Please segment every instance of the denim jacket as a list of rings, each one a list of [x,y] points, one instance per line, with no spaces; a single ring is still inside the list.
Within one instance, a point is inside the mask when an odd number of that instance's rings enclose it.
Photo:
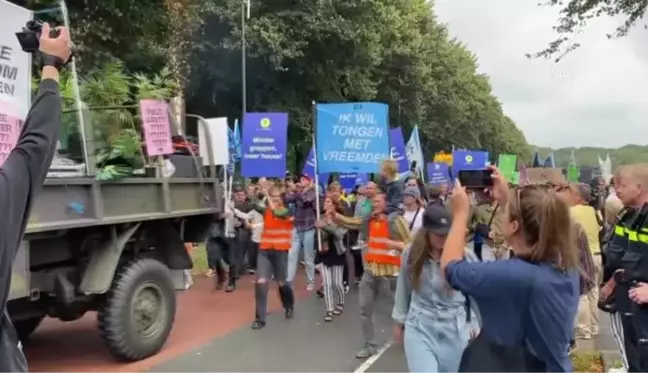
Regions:
[[[419,290],[415,291],[412,286],[410,274],[409,247],[403,254],[401,262],[401,268],[398,278],[394,306],[391,319],[400,324],[405,324],[409,314],[419,314],[439,320],[453,319],[461,315],[466,316],[466,305],[470,304],[470,314],[471,326],[475,329],[479,327],[479,314],[474,299],[467,303],[464,294],[450,287],[443,275],[439,261],[427,260],[421,273]],[[477,261],[476,255],[471,251],[467,249],[465,258],[469,261]]]

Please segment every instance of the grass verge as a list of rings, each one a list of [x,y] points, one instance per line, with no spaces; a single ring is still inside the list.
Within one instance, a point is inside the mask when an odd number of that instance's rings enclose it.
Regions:
[[[602,373],[605,371],[603,361],[600,353],[592,351],[582,352],[575,351],[571,356],[573,367],[573,372],[585,372]]]
[[[190,255],[193,261],[193,265],[192,274],[197,275],[204,275],[208,271],[207,254],[205,244],[201,244],[192,249]]]

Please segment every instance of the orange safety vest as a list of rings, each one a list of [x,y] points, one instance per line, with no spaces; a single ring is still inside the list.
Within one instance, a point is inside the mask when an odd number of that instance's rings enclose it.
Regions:
[[[400,266],[401,262],[401,255],[392,255],[392,249],[387,247],[387,241],[390,240],[391,235],[387,218],[382,218],[378,219],[373,219],[368,223],[370,224],[368,237],[367,250],[365,254],[365,261],[372,263],[390,265]]]
[[[283,219],[275,217],[270,208],[267,208],[264,215],[264,228],[261,236],[260,249],[265,250],[272,249],[284,251],[289,251],[292,245],[293,229],[293,219]]]

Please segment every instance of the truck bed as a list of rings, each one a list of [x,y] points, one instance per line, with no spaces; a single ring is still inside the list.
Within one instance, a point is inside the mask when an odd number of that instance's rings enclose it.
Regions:
[[[26,234],[91,226],[135,222],[165,218],[217,213],[221,210],[222,198],[216,198],[220,193],[219,180],[212,178],[157,178],[141,177],[108,182],[98,181],[93,178],[73,178],[47,179],[35,202],[26,231]]]

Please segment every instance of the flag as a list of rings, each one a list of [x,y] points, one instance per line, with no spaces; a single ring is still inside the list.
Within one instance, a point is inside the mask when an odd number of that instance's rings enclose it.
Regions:
[[[575,165],[577,165],[577,163],[575,155],[575,152],[572,148],[570,159],[570,164]]]
[[[228,145],[230,157],[230,160],[227,166],[227,169],[230,174],[234,173],[235,164],[240,160],[241,156],[241,139],[239,126],[238,119],[235,121],[234,130],[228,127]]]
[[[525,164],[521,157],[517,157],[519,173],[517,177],[518,185],[526,185],[528,178],[527,169]]]
[[[517,161],[517,156],[513,154],[500,154],[498,158],[498,162],[497,166],[502,174],[509,182],[513,182],[515,178],[516,167]]]
[[[552,151],[547,158],[546,158],[542,167],[547,168],[555,168],[555,164],[554,155]]]
[[[422,149],[420,141],[418,126],[415,126],[411,134],[409,139],[406,144],[406,153],[410,168],[411,169],[413,163],[416,162],[416,168],[414,171],[422,175],[422,171],[424,166],[424,158]]]
[[[538,153],[537,150],[534,154],[534,155],[531,168],[536,168],[541,167],[543,163],[540,158]]]

